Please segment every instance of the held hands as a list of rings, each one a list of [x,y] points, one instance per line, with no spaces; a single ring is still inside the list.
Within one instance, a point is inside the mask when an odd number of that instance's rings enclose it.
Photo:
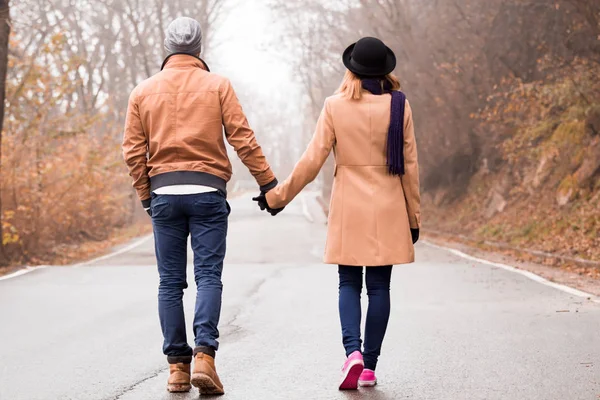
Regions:
[[[418,241],[419,237],[419,228],[413,229],[414,228],[410,228],[412,239],[413,244],[414,244]]]
[[[275,188],[279,184],[276,178],[268,184],[261,186],[260,189],[261,191],[259,196],[253,198],[252,200],[257,202],[259,207],[262,211],[266,210],[268,212],[273,216],[275,216],[285,208],[272,209],[269,205],[266,199],[266,193]]]
[[[266,210],[268,212],[273,216],[275,216],[279,213],[284,210],[284,208],[274,209],[273,209],[269,206],[267,201],[266,199],[265,192],[261,192],[259,196],[253,198],[252,200],[257,202],[259,207],[262,211]]]

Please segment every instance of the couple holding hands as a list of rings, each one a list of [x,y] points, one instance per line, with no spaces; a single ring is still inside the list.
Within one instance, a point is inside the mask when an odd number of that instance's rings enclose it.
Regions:
[[[310,144],[288,178],[279,184],[255,138],[229,80],[211,72],[200,56],[202,48],[202,31],[198,22],[190,18],[178,18],[168,26],[165,36],[165,48],[169,54],[159,73],[139,84],[131,93],[127,112],[123,143],[124,157],[140,200],[152,219],[159,276],[159,317],[164,339],[163,351],[171,368],[167,388],[170,392],[187,392],[195,385],[202,394],[224,394],[224,389],[215,367],[222,292],[222,274],[230,209],[225,188],[233,173],[224,141],[230,144],[257,181],[261,194],[254,199],[262,209],[276,216],[316,177],[332,150],[335,155],[335,174],[330,206],[325,263],[339,265],[339,311],[346,359],[339,384],[341,390],[376,385],[375,371],[390,313],[390,283],[393,265],[414,262],[414,243],[418,240],[420,224],[420,201],[417,153],[411,108],[393,72],[397,62],[394,53],[379,39],[366,37],[348,47],[341,57],[347,71],[338,92],[326,100]],[[194,254],[194,271],[197,288],[193,323],[194,347],[188,345],[182,298],[187,285],[186,273],[188,235]],[[361,335],[361,295],[363,284],[363,266],[369,302],[364,335]]]

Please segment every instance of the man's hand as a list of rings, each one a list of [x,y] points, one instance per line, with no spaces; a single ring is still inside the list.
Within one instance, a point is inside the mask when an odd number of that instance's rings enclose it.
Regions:
[[[151,202],[151,198],[147,198],[149,199],[143,200],[141,202],[144,209],[148,214],[151,218],[152,217]]]
[[[275,216],[279,213],[284,210],[284,208],[274,209],[273,209],[269,206],[264,192],[261,192],[259,196],[253,198],[252,200],[257,202],[258,205],[262,211],[266,210],[268,212],[273,216]]]

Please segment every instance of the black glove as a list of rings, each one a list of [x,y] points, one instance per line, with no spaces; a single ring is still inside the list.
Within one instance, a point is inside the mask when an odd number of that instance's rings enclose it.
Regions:
[[[413,229],[414,228],[410,228],[412,239],[413,244],[414,244],[418,241],[419,237],[419,228]]]
[[[277,209],[273,209],[269,206],[264,192],[261,192],[259,196],[253,198],[252,200],[257,202],[259,207],[262,211],[266,210],[268,212],[273,216],[275,216],[279,213],[284,210],[285,207]]]
[[[151,198],[144,200],[142,200],[142,205],[143,207],[150,217],[152,217],[151,204]]]

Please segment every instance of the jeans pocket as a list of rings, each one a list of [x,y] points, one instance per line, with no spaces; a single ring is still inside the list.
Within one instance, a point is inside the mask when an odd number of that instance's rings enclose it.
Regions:
[[[206,211],[217,212],[222,209],[223,206],[226,201],[224,197],[217,192],[210,192],[196,195],[193,201],[193,206],[196,208],[206,210]]]
[[[153,198],[152,197],[151,206],[152,218],[156,218],[160,217],[162,218],[169,217],[170,213],[171,205],[167,198],[159,195]]]

